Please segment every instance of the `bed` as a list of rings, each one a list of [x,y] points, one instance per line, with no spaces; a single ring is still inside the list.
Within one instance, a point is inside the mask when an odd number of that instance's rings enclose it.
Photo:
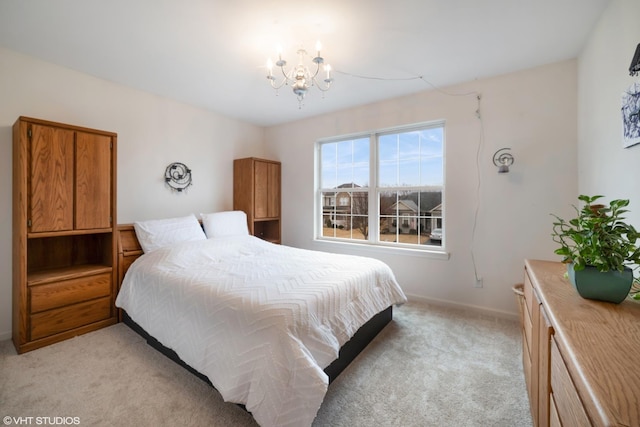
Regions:
[[[393,305],[405,303],[406,298],[387,265],[375,259],[305,250],[270,243],[248,234],[242,224],[242,213],[235,212],[202,216],[202,228],[195,216],[189,217],[190,231],[179,227],[178,236],[191,235],[188,239],[160,238],[150,244],[142,223],[119,225],[119,289],[116,305],[122,309],[124,320],[150,343],[212,384],[227,401],[243,405],[261,426],[310,426],[326,393],[328,385],[391,319]],[[194,220],[205,236],[199,235],[194,225]]]

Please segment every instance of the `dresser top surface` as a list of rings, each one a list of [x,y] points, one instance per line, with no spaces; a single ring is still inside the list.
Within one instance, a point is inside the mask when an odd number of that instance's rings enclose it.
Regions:
[[[640,369],[637,364],[640,353],[640,302],[626,300],[619,304],[583,299],[565,277],[566,266],[558,262],[534,260],[525,260],[526,270],[554,329],[554,335],[575,385],[584,402],[586,408],[592,418],[599,420],[605,425],[640,425]]]

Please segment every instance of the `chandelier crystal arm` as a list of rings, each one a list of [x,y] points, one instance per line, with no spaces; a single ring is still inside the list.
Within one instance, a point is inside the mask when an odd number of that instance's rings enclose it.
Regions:
[[[277,90],[279,89],[287,83],[287,81],[286,79],[282,80],[280,84],[277,84],[276,82],[276,78],[273,76],[267,76],[267,79],[269,79],[271,87]]]
[[[287,83],[287,77],[284,71],[284,66],[287,63],[281,59],[274,64],[282,70],[284,77],[283,81],[279,85],[276,81],[276,77],[273,74],[273,64],[270,59],[267,62],[267,66],[268,72],[266,76],[270,83],[271,87],[277,91],[283,86]]]
[[[320,91],[325,92],[329,90],[333,79],[329,77],[326,78],[320,82],[314,78],[313,80],[314,84]],[[325,86],[323,88],[322,82],[324,82]]]

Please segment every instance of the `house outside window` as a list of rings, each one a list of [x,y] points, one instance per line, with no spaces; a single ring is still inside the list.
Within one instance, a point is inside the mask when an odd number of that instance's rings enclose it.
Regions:
[[[442,248],[444,172],[444,121],[394,129],[351,137],[337,138],[318,142],[317,170],[318,176],[317,200],[320,201],[317,214],[316,235],[318,239],[426,249]],[[431,239],[432,230],[436,231]]]
[[[325,197],[323,203],[324,206],[334,206],[335,204],[335,195],[330,194],[327,194],[323,197]]]

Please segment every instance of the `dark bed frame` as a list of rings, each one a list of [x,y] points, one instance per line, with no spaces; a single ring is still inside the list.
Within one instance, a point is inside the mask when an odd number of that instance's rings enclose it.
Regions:
[[[359,329],[349,341],[342,346],[339,353],[339,357],[323,370],[329,376],[329,383],[336,379],[339,375],[377,335],[392,319],[392,305],[377,314]],[[118,225],[118,291],[128,267],[143,253],[132,224]],[[201,379],[210,384],[212,383],[207,377],[182,361],[176,353],[162,344],[134,321],[130,317],[124,310],[120,310],[120,319],[134,331],[144,338],[148,344]]]

